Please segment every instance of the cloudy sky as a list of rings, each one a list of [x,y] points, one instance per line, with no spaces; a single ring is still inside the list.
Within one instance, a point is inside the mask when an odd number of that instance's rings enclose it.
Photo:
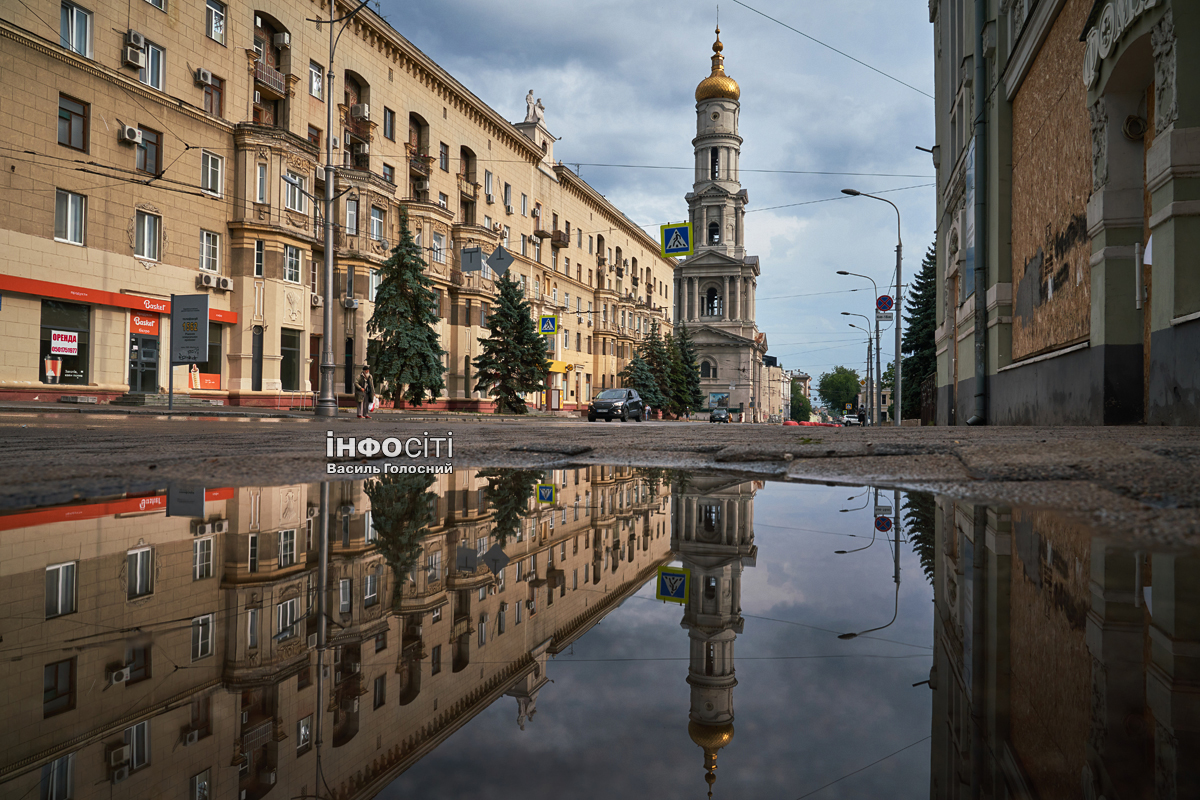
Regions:
[[[881,284],[894,280],[895,214],[888,205],[861,197],[792,206],[838,196],[845,186],[873,192],[932,183],[931,156],[913,148],[933,146],[933,100],[779,25],[783,22],[924,92],[933,93],[932,32],[925,0],[749,0],[748,5],[780,21],[776,23],[731,0],[724,0],[719,11],[728,72],[741,86],[742,179],[750,197],[746,239],[748,251],[761,257],[757,321],[782,364],[818,375],[838,363],[862,369],[865,341],[838,312],[872,313],[870,284],[835,274],[838,268],[868,274]],[[434,4],[381,0],[380,10],[392,25],[509,120],[524,119],[524,95],[531,86],[545,104],[548,128],[560,138],[555,155],[567,164],[581,163],[582,176],[655,237],[658,224],[685,218],[695,131],[694,88],[709,72],[717,3],[691,0],[440,0]],[[902,211],[906,277],[912,276],[934,235],[934,188],[924,186],[886,194]],[[878,173],[905,177],[811,175],[749,170]],[[593,166],[589,163],[681,167],[673,170]],[[884,358],[894,350],[885,335]]]

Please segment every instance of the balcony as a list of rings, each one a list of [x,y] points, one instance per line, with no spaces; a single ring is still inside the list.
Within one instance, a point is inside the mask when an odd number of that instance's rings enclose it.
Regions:
[[[371,124],[368,120],[352,117],[348,110],[342,113],[342,121],[345,128],[352,136],[368,143],[371,141]]]
[[[405,145],[409,160],[409,165],[411,176],[427,180],[431,173],[433,158],[417,150],[417,148],[410,144]]]
[[[467,175],[458,174],[458,183],[460,192],[463,197],[473,201],[477,199],[480,185],[472,181]]]
[[[551,246],[556,249],[569,246],[569,238],[565,231],[559,230],[554,230],[551,234]]]
[[[621,266],[617,266],[615,269],[615,273],[617,278],[623,278],[624,274],[624,268]]]
[[[603,268],[607,266],[607,261],[606,257],[602,256],[597,256],[597,268]]]
[[[636,288],[639,284],[639,278],[636,274],[631,277],[631,284]],[[620,271],[618,271],[618,276],[620,276]]]
[[[264,91],[274,99],[282,99],[287,96],[286,82],[286,76],[282,73],[260,60],[255,65],[255,83],[260,92]]]
[[[542,239],[550,238],[552,234],[548,231],[541,228],[541,222],[540,218],[535,217],[535,227],[533,231],[533,236]]]

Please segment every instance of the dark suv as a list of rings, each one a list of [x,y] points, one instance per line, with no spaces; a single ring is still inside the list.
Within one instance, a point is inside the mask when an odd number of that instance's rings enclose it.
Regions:
[[[609,420],[616,418],[626,422],[630,417],[642,422],[645,413],[644,404],[636,390],[630,389],[608,389],[599,393],[590,404],[588,410],[588,421],[592,422],[599,418]]]
[[[729,411],[727,408],[720,407],[711,409],[709,423],[728,423],[731,421]]]

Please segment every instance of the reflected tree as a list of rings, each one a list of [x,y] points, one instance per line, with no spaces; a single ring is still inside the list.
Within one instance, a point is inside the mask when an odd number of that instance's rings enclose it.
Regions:
[[[377,546],[393,570],[397,589],[393,598],[393,606],[399,603],[405,576],[417,563],[421,553],[421,540],[428,532],[428,527],[433,522],[427,491],[436,479],[431,475],[389,474],[376,481],[369,482],[365,488],[371,504],[373,526],[378,533]]]
[[[484,491],[487,502],[493,510],[494,535],[501,546],[506,546],[509,537],[517,533],[522,517],[527,513],[529,500],[533,497],[534,487],[543,479],[543,472],[539,470],[495,469],[479,471],[478,476],[487,479],[488,485]]]
[[[936,505],[932,493],[907,493],[903,507],[907,527],[914,551],[918,554],[923,569],[929,582],[933,583],[935,560],[935,517]]]

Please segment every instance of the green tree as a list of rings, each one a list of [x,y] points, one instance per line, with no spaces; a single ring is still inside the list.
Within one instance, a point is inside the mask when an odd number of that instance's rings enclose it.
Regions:
[[[520,285],[506,273],[496,283],[499,290],[497,302],[487,320],[490,331],[490,337],[479,339],[483,351],[473,359],[477,374],[476,391],[497,396],[496,413],[526,414],[525,394],[544,390],[544,378],[547,367],[545,338],[537,331],[528,302],[524,298]]]
[[[921,492],[906,493],[903,508],[910,538],[928,580],[932,584],[934,576],[935,551],[935,521],[936,503],[932,494]]]
[[[901,406],[904,417],[913,418],[921,415],[921,385],[929,375],[936,372],[936,248],[930,244],[906,301],[905,328],[902,335],[903,379]]]
[[[792,384],[790,418],[799,422],[805,422],[809,421],[812,413],[812,408],[810,400],[800,390],[800,381],[793,381]]]
[[[543,472],[535,470],[522,470],[507,468],[481,470],[477,476],[487,479],[488,485],[484,490],[485,499],[493,510],[493,533],[502,547],[506,545],[509,538],[517,533],[522,519],[528,514],[528,504],[534,493],[534,486],[542,480]]]
[[[701,390],[699,369],[694,345],[686,325],[680,324],[676,328],[675,342],[678,360],[678,375],[675,382],[678,394],[672,398],[674,404],[673,411],[678,414],[694,411],[704,406],[704,398]]]
[[[368,361],[374,374],[377,392],[386,400],[404,400],[413,405],[420,405],[427,399],[436,399],[444,390],[444,366],[442,361],[445,351],[441,348],[436,328],[438,321],[437,299],[430,280],[424,271],[426,265],[408,227],[407,215],[402,213],[400,224],[400,240],[380,269],[381,282],[377,290],[373,314],[367,325],[368,334],[373,338],[368,349]]]
[[[617,374],[622,380],[622,385],[636,390],[644,402],[652,407],[661,409],[666,406],[668,401],[660,392],[657,379],[646,360],[639,354],[635,354],[626,366]]]
[[[841,414],[846,405],[854,400],[860,390],[858,372],[843,366],[837,366],[830,372],[823,373],[818,380],[817,391],[832,414]]]
[[[661,334],[657,321],[652,321],[650,330],[638,347],[638,352],[649,367],[657,385],[659,397],[663,400],[661,404],[653,404],[656,408],[666,409],[669,404],[673,386],[672,365],[672,358],[665,339]]]
[[[428,526],[433,522],[427,491],[434,481],[433,475],[390,474],[366,484],[365,491],[371,503],[371,517],[373,526],[378,534],[376,545],[394,571],[396,587],[403,587],[408,573],[417,563],[422,550],[421,539],[429,533]],[[398,605],[402,593],[398,588],[393,597],[393,605]]]

